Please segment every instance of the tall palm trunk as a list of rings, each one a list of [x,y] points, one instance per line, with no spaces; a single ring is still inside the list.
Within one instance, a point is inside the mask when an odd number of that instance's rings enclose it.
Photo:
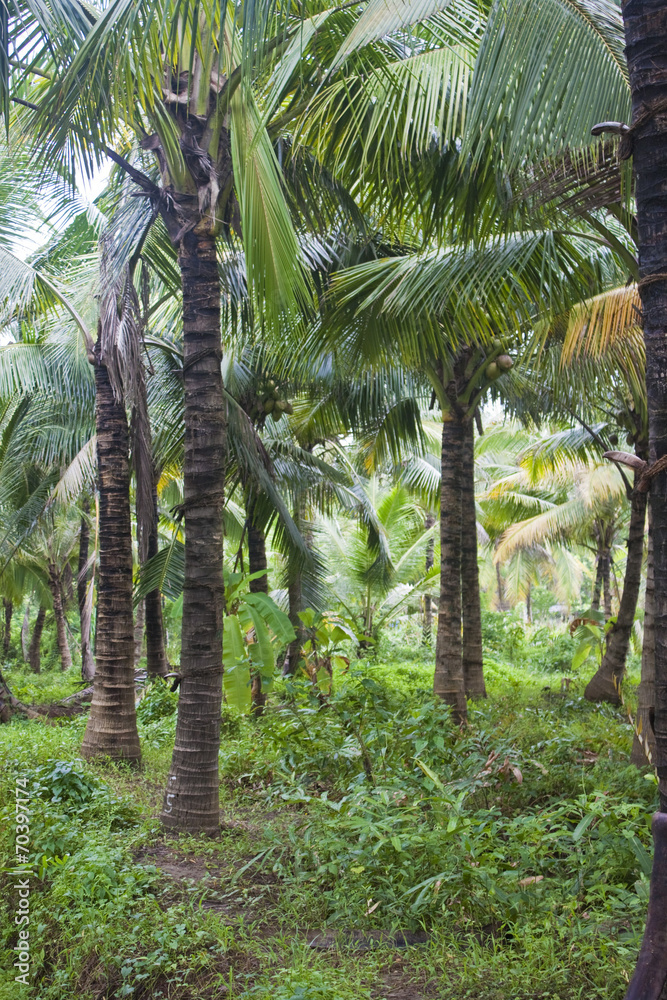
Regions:
[[[183,603],[180,693],[175,743],[161,817],[164,825],[194,832],[215,832],[219,827],[219,792],[218,763],[222,690],[222,636],[224,601],[222,516],[226,421],[221,370],[220,292],[215,238],[194,228],[181,237],[179,256],[183,293],[185,424],[184,499],[185,530],[185,574]]]
[[[13,613],[13,602],[7,598],[3,598],[4,621],[3,642],[3,653],[5,658],[8,656],[9,652],[11,637],[11,625]]]
[[[434,693],[451,706],[453,718],[458,724],[467,718],[467,709],[463,671],[461,621],[461,542],[462,508],[461,498],[463,431],[463,423],[452,414],[445,411],[443,416],[441,467],[440,522],[441,559],[440,591],[434,679]]]
[[[255,579],[251,579],[249,588],[252,593],[268,593],[266,542],[264,531],[257,524],[254,517],[254,503],[249,503],[248,508],[247,529],[248,551],[248,569],[250,574],[263,573],[263,575]],[[257,716],[262,715],[266,701],[266,694],[262,691],[261,674],[256,670],[253,674],[251,688],[251,697],[253,713]]]
[[[631,509],[627,547],[627,558],[623,590],[617,619],[607,635],[606,649],[600,666],[585,688],[585,697],[591,701],[606,701],[616,704],[620,703],[619,686],[623,678],[641,583],[647,499],[646,493],[634,489],[631,500]],[[638,480],[635,475],[635,487]]]
[[[149,675],[165,676],[169,668],[166,654],[161,593],[158,588],[145,596],[145,626],[147,671]],[[147,539],[147,559],[157,555],[159,549],[158,524],[157,490],[154,485],[153,492],[153,513]]]
[[[56,628],[57,643],[61,661],[61,669],[65,671],[71,668],[72,663],[71,654],[67,637],[67,625],[63,603],[61,575],[58,571],[56,566],[52,564],[49,568],[49,588],[51,592]]]
[[[28,656],[28,660],[30,668],[34,673],[40,673],[41,669],[41,641],[46,615],[46,610],[44,606],[40,605],[34,625],[29,647]]]
[[[305,610],[303,598],[303,576],[301,566],[294,558],[288,558],[288,582],[287,580],[289,618],[295,632],[295,638],[288,647],[285,658],[282,672],[284,676],[292,675],[296,672],[304,640],[304,631],[299,612]],[[312,534],[307,523],[306,495],[302,492],[298,497],[293,513],[293,520],[310,548],[312,542]]]
[[[461,572],[463,647],[462,661],[466,696],[470,698],[485,698],[487,694],[484,680],[478,557],[474,470],[474,426],[471,420],[464,422],[463,429],[461,506]]]
[[[611,617],[612,613],[611,576],[611,552],[608,547],[603,550],[601,557],[602,591],[605,622]]]
[[[598,550],[596,554],[596,570],[591,603],[591,610],[599,611],[601,601],[602,591],[603,572],[602,549],[601,540],[598,543]]]
[[[423,607],[422,645],[429,647],[432,645],[432,617],[433,599],[430,593],[424,594]],[[427,545],[425,557],[425,573],[427,573],[433,568],[434,562],[435,543],[432,537]],[[427,531],[434,527],[436,520],[434,514],[428,513],[425,518],[424,528]]]
[[[133,646],[132,572],[132,543],[129,494],[128,424],[124,404],[115,399],[107,370],[100,357],[99,337],[95,349],[96,419],[99,503],[99,570],[97,594],[96,639],[96,667],[91,708],[82,746],[84,757],[106,756],[138,763],[141,755],[136,723]]]
[[[136,669],[144,651],[145,616],[145,600],[142,599],[137,605],[135,614],[133,634],[133,655],[134,665]]]
[[[81,664],[82,678],[89,681],[94,677],[95,665],[90,642],[91,620],[88,597],[88,588],[91,573],[86,571],[89,555],[90,528],[88,521],[88,516],[90,509],[88,498],[84,498],[80,529],[77,583],[77,602],[79,611],[81,642]]]
[[[649,453],[653,462],[667,459],[667,189],[664,184],[667,172],[667,6],[663,0],[627,0],[623,8],[634,130],[631,136],[635,169],[639,264],[646,363],[646,380],[649,423]],[[667,978],[667,467],[653,476],[649,497],[654,559],[655,687],[654,724],[660,807],[653,820],[654,855],[647,923],[637,966],[626,996],[632,1000],[658,1000]]]
[[[644,768],[648,762],[648,755],[655,761],[654,716],[655,655],[654,589],[655,589],[652,533],[649,516],[649,529],[647,553],[646,585],[644,607],[644,620],[640,684],[637,690],[636,726],[641,738],[635,733],[631,755],[631,763]]]
[[[263,575],[250,581],[249,590],[254,593],[262,592],[268,594],[268,587],[266,542],[264,531],[255,524],[250,512],[247,527],[248,555],[248,568],[251,575],[255,573],[263,573]]]

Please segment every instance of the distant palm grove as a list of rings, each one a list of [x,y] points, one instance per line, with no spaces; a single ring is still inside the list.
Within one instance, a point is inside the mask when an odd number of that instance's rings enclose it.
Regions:
[[[14,870],[14,780],[27,776],[35,802],[25,868],[40,874],[29,938],[17,934],[10,903],[2,923],[7,960],[0,998],[27,997],[275,997],[279,1000],[595,997],[659,1000],[667,975],[667,4],[638,0],[356,0],[352,3],[183,0],[0,0],[0,756],[8,774],[0,802],[13,816],[3,841],[6,871]],[[186,857],[203,902],[190,912]],[[338,972],[311,956],[342,948]],[[29,971],[11,964],[30,940]],[[294,941],[261,948],[280,928]],[[368,965],[344,956],[363,946]]]

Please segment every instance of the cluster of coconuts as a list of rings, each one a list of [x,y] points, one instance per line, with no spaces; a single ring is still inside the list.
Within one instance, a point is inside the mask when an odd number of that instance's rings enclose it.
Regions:
[[[273,379],[269,379],[266,383],[263,391],[258,398],[259,409],[266,415],[270,415],[275,422],[279,421],[284,413],[293,414],[293,409],[292,404],[287,400],[283,398],[281,392]]]
[[[512,358],[507,354],[501,354],[488,364],[485,370],[485,375],[490,381],[494,381],[503,374],[510,370],[513,366]],[[494,339],[493,344],[493,351],[500,350],[503,345],[499,339]]]

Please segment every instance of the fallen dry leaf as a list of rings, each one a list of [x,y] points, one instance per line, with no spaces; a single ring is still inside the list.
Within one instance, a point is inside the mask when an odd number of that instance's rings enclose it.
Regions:
[[[524,887],[528,885],[537,883],[543,880],[544,876],[530,876],[518,881],[519,886]]]

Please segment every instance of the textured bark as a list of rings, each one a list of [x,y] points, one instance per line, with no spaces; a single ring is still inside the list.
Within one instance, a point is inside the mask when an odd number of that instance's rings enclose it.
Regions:
[[[434,693],[452,707],[452,719],[459,724],[468,717],[463,673],[461,619],[461,499],[463,428],[461,421],[445,412],[443,416],[441,463],[440,524],[441,558],[441,575],[434,680]]]
[[[601,553],[601,565],[602,587],[603,603],[605,622],[612,616],[611,574],[611,551],[607,548]]]
[[[263,576],[250,581],[249,588],[252,593],[264,592],[268,594],[268,586],[266,544],[265,536],[263,530],[255,525],[250,513],[247,528],[248,552],[248,569],[250,574],[263,572]]]
[[[57,643],[61,661],[61,668],[64,672],[72,666],[71,654],[67,637],[67,624],[63,604],[61,580],[61,575],[54,565],[49,565],[49,588],[51,592],[56,628]]]
[[[147,674],[165,676],[169,669],[165,645],[161,592],[157,589],[147,594],[145,600],[145,622]],[[157,555],[159,549],[157,491],[154,487],[153,492],[153,515],[147,539],[147,559]]]
[[[129,447],[127,418],[124,406],[115,399],[106,368],[101,362],[99,340],[95,352],[96,416],[99,504],[99,569],[97,595],[96,640],[96,667],[91,708],[81,750],[85,757],[106,756],[138,764],[140,757],[135,708],[132,587],[132,543],[129,494],[130,484],[128,451]]]
[[[423,601],[423,613],[422,644],[429,647],[432,645],[432,619],[433,599],[431,593],[425,593]],[[435,541],[432,537],[427,545],[425,557],[425,573],[427,573],[433,568],[434,562]],[[436,520],[434,515],[430,513],[426,515],[424,527],[428,531],[434,526]]]
[[[5,658],[8,656],[11,638],[11,625],[13,613],[13,602],[7,598],[3,598],[4,621],[3,642],[3,653]]]
[[[600,607],[602,591],[602,583],[603,567],[601,557],[601,545],[598,543],[598,550],[596,554],[596,570],[592,596],[591,605],[591,609],[595,611],[599,611]]]
[[[631,499],[631,510],[627,546],[627,555],[625,575],[618,615],[607,636],[605,652],[598,669],[585,688],[585,697],[591,701],[607,701],[617,705],[621,702],[618,688],[623,678],[641,583],[641,574],[643,558],[647,495],[635,489]]]
[[[218,763],[222,690],[222,634],[224,603],[222,515],[226,421],[221,370],[220,293],[215,238],[198,232],[196,227],[183,236],[178,249],[183,291],[185,422],[184,498],[185,525],[185,577],[183,603],[180,693],[175,745],[160,819],[166,826],[194,832],[215,832],[219,827],[219,792]]]
[[[144,652],[145,615],[146,617],[145,604],[145,600],[141,600],[136,607],[133,634],[133,659],[135,668],[136,668]]]
[[[250,581],[249,590],[253,593],[268,593],[268,586],[266,544],[264,531],[255,523],[253,506],[251,503],[248,508],[247,532],[248,548],[248,570],[251,575],[263,571],[264,575]],[[255,716],[262,716],[266,700],[266,694],[262,691],[261,676],[257,670],[252,676],[251,695],[252,711]]]
[[[664,182],[667,175],[667,6],[663,0],[628,0],[623,7],[632,107],[634,166],[636,185],[639,267],[646,363],[646,381],[649,424],[649,452],[652,463],[667,456],[667,187]],[[655,845],[647,924],[635,972],[626,995],[629,1000],[658,1000],[667,978],[667,815],[667,749],[667,469],[652,478],[649,498],[653,548],[655,591],[655,684],[654,725],[661,814],[654,817],[653,831]]]
[[[637,125],[633,138],[637,211],[640,281],[645,345],[650,457],[653,462],[667,456],[667,190],[664,183],[667,172],[667,7],[657,0],[628,0],[623,9],[631,87],[633,120]],[[650,498],[654,552],[655,594],[655,728],[658,772],[661,778],[661,808],[667,812],[667,470],[652,479]]]
[[[94,676],[95,667],[90,638],[91,624],[88,601],[88,586],[91,575],[90,571],[86,572],[89,555],[90,529],[88,519],[90,508],[89,500],[84,497],[80,528],[77,583],[77,602],[79,611],[81,642],[81,665],[82,679],[91,681]]]
[[[645,767],[648,762],[647,749],[653,762],[655,759],[655,741],[653,728],[654,712],[655,648],[654,609],[654,578],[652,534],[649,517],[649,533],[647,551],[646,585],[644,607],[644,621],[640,684],[637,690],[636,728],[641,734],[641,738],[635,733],[630,761],[638,767]]]
[[[462,655],[465,690],[467,698],[486,698],[487,694],[484,680],[478,557],[474,472],[474,429],[472,421],[466,421],[463,426],[461,511],[461,568],[463,651]]]
[[[40,605],[34,625],[30,642],[28,654],[28,660],[31,670],[35,673],[40,673],[41,669],[41,641],[46,615],[46,609]]]

